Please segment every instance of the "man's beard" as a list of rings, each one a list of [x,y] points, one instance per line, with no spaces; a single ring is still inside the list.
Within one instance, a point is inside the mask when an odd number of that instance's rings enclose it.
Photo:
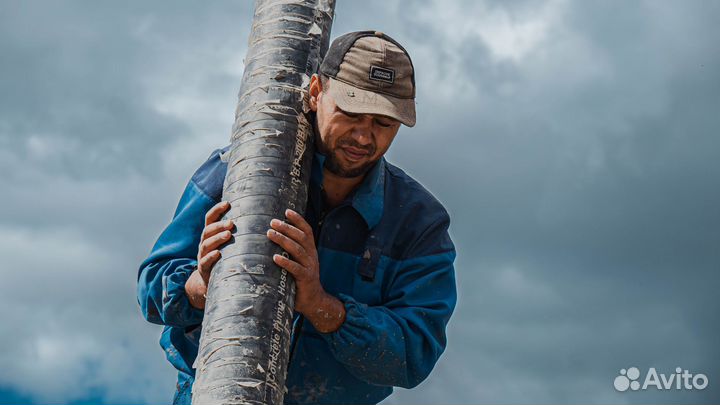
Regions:
[[[322,150],[322,145],[320,149],[325,156],[324,167],[329,171],[337,176],[347,178],[354,178],[365,174],[370,171],[377,161],[378,160],[371,160],[358,167],[350,169],[346,169],[342,167],[337,154],[341,153],[340,146],[351,146],[359,149],[363,149],[368,152],[368,156],[372,156],[375,152],[375,148],[372,146],[369,148],[361,146],[351,141],[345,141],[343,142],[339,142],[336,148],[331,151]]]
[[[363,175],[369,171],[378,160],[370,161],[357,168],[346,170],[341,167],[337,154],[340,151],[335,151],[327,150],[323,144],[317,122],[317,116],[314,111],[310,117],[314,134],[314,142],[319,152],[325,156],[324,167],[336,176],[347,178],[351,178]],[[374,145],[369,148],[363,147],[352,141],[345,141],[343,142],[338,142],[338,147],[342,145],[347,145],[366,150],[370,156],[374,155],[376,149]]]

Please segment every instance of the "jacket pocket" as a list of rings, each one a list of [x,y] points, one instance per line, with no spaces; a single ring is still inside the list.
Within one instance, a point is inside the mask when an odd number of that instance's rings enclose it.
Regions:
[[[364,252],[354,276],[353,297],[357,300],[368,305],[381,305],[384,301],[384,285],[383,281],[386,277],[386,272],[390,261],[387,256],[382,255],[382,249],[377,247],[368,247]]]

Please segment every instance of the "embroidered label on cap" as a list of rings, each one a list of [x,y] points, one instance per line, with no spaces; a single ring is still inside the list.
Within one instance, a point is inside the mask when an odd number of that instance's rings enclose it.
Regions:
[[[395,72],[394,70],[372,65],[370,69],[370,79],[373,80],[383,81],[392,84],[394,81]]]

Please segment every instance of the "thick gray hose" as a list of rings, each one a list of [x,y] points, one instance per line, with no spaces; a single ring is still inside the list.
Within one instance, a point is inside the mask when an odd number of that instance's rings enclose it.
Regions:
[[[222,259],[216,265],[210,278],[192,396],[195,405],[234,404],[281,404],[284,397],[295,289],[293,277],[273,263],[272,255],[283,251],[266,238],[271,218],[283,219],[286,207],[304,214],[312,155],[312,129],[307,117],[307,86],[312,74],[316,73],[328,46],[334,10],[334,0],[257,0],[231,141],[232,146],[225,158],[228,166],[222,199],[231,203],[231,208],[224,218],[234,220],[236,228],[232,242],[221,249]]]

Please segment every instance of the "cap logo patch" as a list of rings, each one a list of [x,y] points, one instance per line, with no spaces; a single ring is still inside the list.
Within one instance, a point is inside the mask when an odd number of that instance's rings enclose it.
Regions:
[[[374,80],[381,81],[393,84],[394,80],[395,72],[394,70],[372,65],[370,68],[370,74],[369,79]]]

